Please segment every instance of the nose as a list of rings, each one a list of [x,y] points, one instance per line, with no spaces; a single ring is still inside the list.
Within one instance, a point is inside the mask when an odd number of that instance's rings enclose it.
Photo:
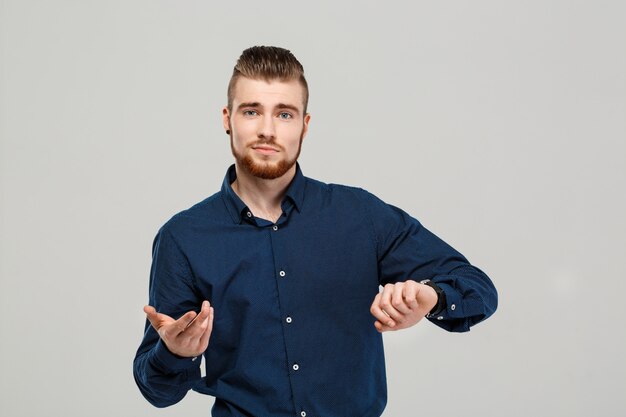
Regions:
[[[275,131],[274,120],[271,115],[264,115],[259,125],[258,130],[258,138],[264,138],[270,140],[275,138]]]

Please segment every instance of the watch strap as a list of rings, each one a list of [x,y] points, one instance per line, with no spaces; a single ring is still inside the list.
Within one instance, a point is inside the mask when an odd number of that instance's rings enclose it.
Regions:
[[[427,285],[431,287],[436,291],[438,298],[437,303],[425,317],[430,318],[437,316],[443,312],[447,307],[447,305],[445,293],[442,288],[431,280],[428,279],[420,281],[421,284]]]

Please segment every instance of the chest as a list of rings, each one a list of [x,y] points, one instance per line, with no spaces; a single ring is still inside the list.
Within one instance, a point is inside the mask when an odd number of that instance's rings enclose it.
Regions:
[[[205,231],[204,243],[194,248],[195,253],[190,258],[199,291],[216,305],[223,304],[224,308],[231,309],[255,311],[259,314],[267,314],[267,305],[276,303],[306,305],[331,308],[338,300],[371,299],[378,290],[378,272],[375,248],[367,222],[363,219],[354,218],[349,221],[340,221],[320,212],[320,216],[292,219],[263,227],[248,225],[238,225],[229,230]]]

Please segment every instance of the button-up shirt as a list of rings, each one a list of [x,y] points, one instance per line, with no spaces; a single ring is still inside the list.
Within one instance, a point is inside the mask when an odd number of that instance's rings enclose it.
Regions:
[[[148,302],[160,312],[176,318],[191,310],[198,311],[203,300],[209,300],[215,312],[212,334],[204,358],[206,376],[201,376],[200,358],[183,358],[171,353],[147,320],[144,336],[134,361],[134,376],[142,393],[154,406],[163,407],[179,402],[190,389],[216,397],[212,412],[213,417],[259,417],[376,417],[382,414],[387,398],[382,336],[376,329],[370,307],[381,285],[412,280],[431,280],[445,292],[446,305],[441,314],[425,319],[448,331],[463,332],[492,314],[497,307],[497,294],[492,282],[485,273],[403,210],[384,202],[364,189],[344,185],[324,183],[304,176],[298,163],[295,175],[288,187],[281,204],[282,214],[275,223],[255,216],[230,186],[236,178],[235,164],[229,167],[220,191],[190,208],[175,215],[161,227],[154,241]]]

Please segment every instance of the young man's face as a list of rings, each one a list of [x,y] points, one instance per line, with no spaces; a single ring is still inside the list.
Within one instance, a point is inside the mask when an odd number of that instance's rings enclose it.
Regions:
[[[303,88],[297,80],[287,81],[274,80],[269,82],[241,77],[236,82],[232,105],[232,113],[225,107],[223,111],[224,128],[230,131],[231,149],[238,166],[254,176],[265,179],[279,178],[293,167],[300,153],[302,141],[308,129],[310,114],[303,114],[304,105],[303,100],[304,93]]]

